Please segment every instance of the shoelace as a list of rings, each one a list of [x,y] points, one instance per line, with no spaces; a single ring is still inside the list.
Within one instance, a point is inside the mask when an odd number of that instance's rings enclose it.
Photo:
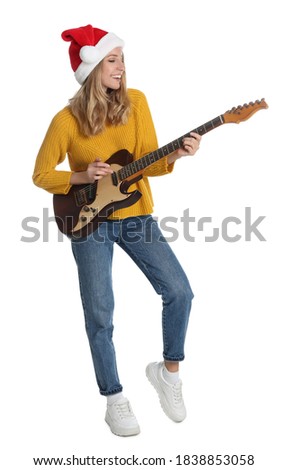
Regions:
[[[174,384],[172,388],[173,392],[173,399],[176,405],[182,403],[182,387],[180,382],[176,382],[178,383]]]
[[[134,417],[134,415],[130,407],[130,406],[129,402],[124,402],[122,403],[116,403],[117,410],[120,417],[122,419],[129,417]]]

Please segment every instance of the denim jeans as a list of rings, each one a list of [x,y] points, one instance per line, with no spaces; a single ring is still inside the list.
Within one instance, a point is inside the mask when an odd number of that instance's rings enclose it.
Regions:
[[[85,318],[85,325],[91,351],[98,387],[102,395],[109,395],[122,391],[122,386],[118,376],[115,351],[113,341],[113,319],[114,299],[112,285],[112,269],[113,247],[115,242],[127,253],[146,276],[156,291],[162,298],[162,306],[163,357],[167,361],[182,361],[184,357],[184,345],[193,294],[186,276],[170,246],[164,238],[155,219],[150,216],[133,217],[115,221],[106,221],[93,233],[84,239],[72,240],[72,249],[78,268],[79,282],[82,302]]]

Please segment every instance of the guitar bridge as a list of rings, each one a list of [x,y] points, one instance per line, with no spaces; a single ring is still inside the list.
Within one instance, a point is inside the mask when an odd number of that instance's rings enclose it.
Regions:
[[[75,192],[74,194],[76,206],[81,207],[84,205],[90,204],[95,200],[96,196],[96,186],[98,186],[94,183],[89,185],[88,185],[81,189]]]

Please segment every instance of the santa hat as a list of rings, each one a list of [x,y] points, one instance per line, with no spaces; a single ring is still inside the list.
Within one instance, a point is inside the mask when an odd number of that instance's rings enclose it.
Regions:
[[[85,80],[96,65],[100,63],[103,58],[111,51],[115,48],[124,46],[123,40],[118,37],[113,33],[109,33],[100,29],[95,28],[90,25],[86,26],[67,30],[62,33],[62,39],[71,43],[69,48],[70,62],[75,75],[76,80],[82,85]]]

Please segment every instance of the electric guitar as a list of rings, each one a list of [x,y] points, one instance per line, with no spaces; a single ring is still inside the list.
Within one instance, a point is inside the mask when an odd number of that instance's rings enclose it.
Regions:
[[[75,238],[85,237],[94,231],[116,210],[130,206],[137,202],[142,195],[140,191],[136,190],[128,192],[130,185],[141,179],[146,168],[181,147],[183,138],[190,136],[190,132],[152,152],[134,161],[133,155],[124,149],[117,151],[106,162],[110,165],[114,172],[90,184],[78,185],[73,185],[67,195],[55,194],[53,198],[54,212],[56,222],[60,231],[70,237]],[[239,123],[248,119],[258,110],[269,108],[264,98],[242,106],[234,107],[223,114],[193,130],[193,132],[202,135],[226,123]]]

